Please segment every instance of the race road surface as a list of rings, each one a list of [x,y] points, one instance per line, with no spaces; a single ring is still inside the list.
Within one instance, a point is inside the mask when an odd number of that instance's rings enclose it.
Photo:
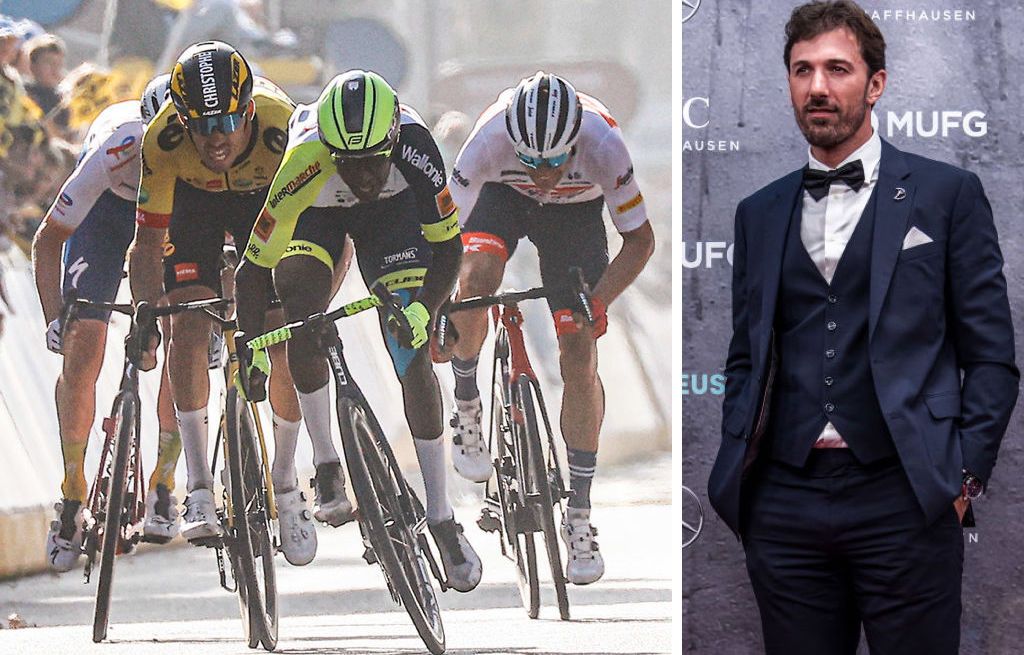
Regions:
[[[670,459],[666,456],[644,464],[599,471],[594,490],[594,518],[607,567],[605,577],[593,586],[569,588],[572,622],[559,621],[550,585],[543,585],[541,619],[531,621],[520,606],[513,565],[501,556],[496,535],[481,533],[474,523],[478,512],[467,485],[456,510],[470,540],[483,559],[483,582],[469,595],[450,591],[441,597],[449,654],[594,655],[620,653],[659,655],[671,652],[672,573],[680,550],[671,543],[674,517],[670,504]],[[0,654],[197,654],[255,653],[244,645],[236,597],[220,588],[212,550],[183,546],[158,549],[118,559],[115,569],[114,592],[108,643],[92,644],[91,627],[95,581],[85,586],[79,569],[60,577],[47,574],[0,583],[0,623],[7,629],[7,616],[16,612],[30,627],[18,630],[0,629]],[[390,601],[379,568],[365,565],[357,527],[350,525],[337,529],[319,527],[318,557],[311,565],[296,569],[277,556],[281,611],[280,640],[276,652],[295,654],[401,654],[426,652],[404,611]]]

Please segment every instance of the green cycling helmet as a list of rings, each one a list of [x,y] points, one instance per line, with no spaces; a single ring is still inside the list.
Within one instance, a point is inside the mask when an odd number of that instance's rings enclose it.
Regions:
[[[392,87],[377,73],[359,70],[352,70],[337,76],[328,83],[317,102],[319,137],[335,158],[354,158],[378,155],[389,156],[398,138],[399,128],[399,104],[397,96]]]

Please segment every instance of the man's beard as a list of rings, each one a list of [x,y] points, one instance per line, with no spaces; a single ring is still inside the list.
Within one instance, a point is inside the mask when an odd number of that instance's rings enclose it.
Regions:
[[[853,109],[852,113],[846,112],[839,108],[825,103],[812,102],[803,108],[795,112],[798,125],[808,143],[814,147],[829,149],[841,144],[851,137],[863,124],[870,107],[866,102]],[[815,124],[815,119],[810,118],[806,115],[811,109],[831,108],[836,110],[837,121],[823,125]]]

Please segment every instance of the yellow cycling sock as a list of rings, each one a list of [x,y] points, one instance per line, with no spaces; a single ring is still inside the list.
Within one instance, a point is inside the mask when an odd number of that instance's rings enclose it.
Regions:
[[[153,492],[158,484],[163,484],[171,493],[175,488],[175,472],[182,449],[182,444],[179,431],[161,431],[159,435],[157,461],[149,480],[149,490]]]
[[[78,500],[84,504],[87,498],[88,490],[84,470],[84,460],[87,441],[68,443],[62,439],[62,449],[65,467],[64,479],[61,486],[63,499]]]

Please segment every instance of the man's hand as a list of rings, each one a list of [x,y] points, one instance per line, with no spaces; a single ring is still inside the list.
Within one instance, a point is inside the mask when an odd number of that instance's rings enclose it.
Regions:
[[[553,313],[557,335],[578,333],[586,323],[586,318],[582,311],[574,311],[570,309],[561,309]],[[608,322],[605,303],[597,296],[591,296],[590,301],[594,322],[592,328],[592,335],[595,340],[606,333]]]
[[[59,317],[49,323],[46,333],[46,345],[49,351],[62,355],[62,326]]]
[[[251,350],[245,343],[246,335],[242,332],[236,332],[235,339],[236,348],[240,357],[240,367],[234,383],[244,399],[253,402],[260,402],[266,399],[266,382],[270,374],[271,366],[266,350]]]
[[[411,340],[408,345],[402,344],[405,347],[410,347],[414,349],[418,349],[424,345],[428,339],[428,327],[430,323],[430,314],[425,305],[419,301],[414,301],[402,310],[405,317],[409,324],[411,331]],[[393,334],[397,333],[398,323],[394,318],[389,318],[388,324]]]

